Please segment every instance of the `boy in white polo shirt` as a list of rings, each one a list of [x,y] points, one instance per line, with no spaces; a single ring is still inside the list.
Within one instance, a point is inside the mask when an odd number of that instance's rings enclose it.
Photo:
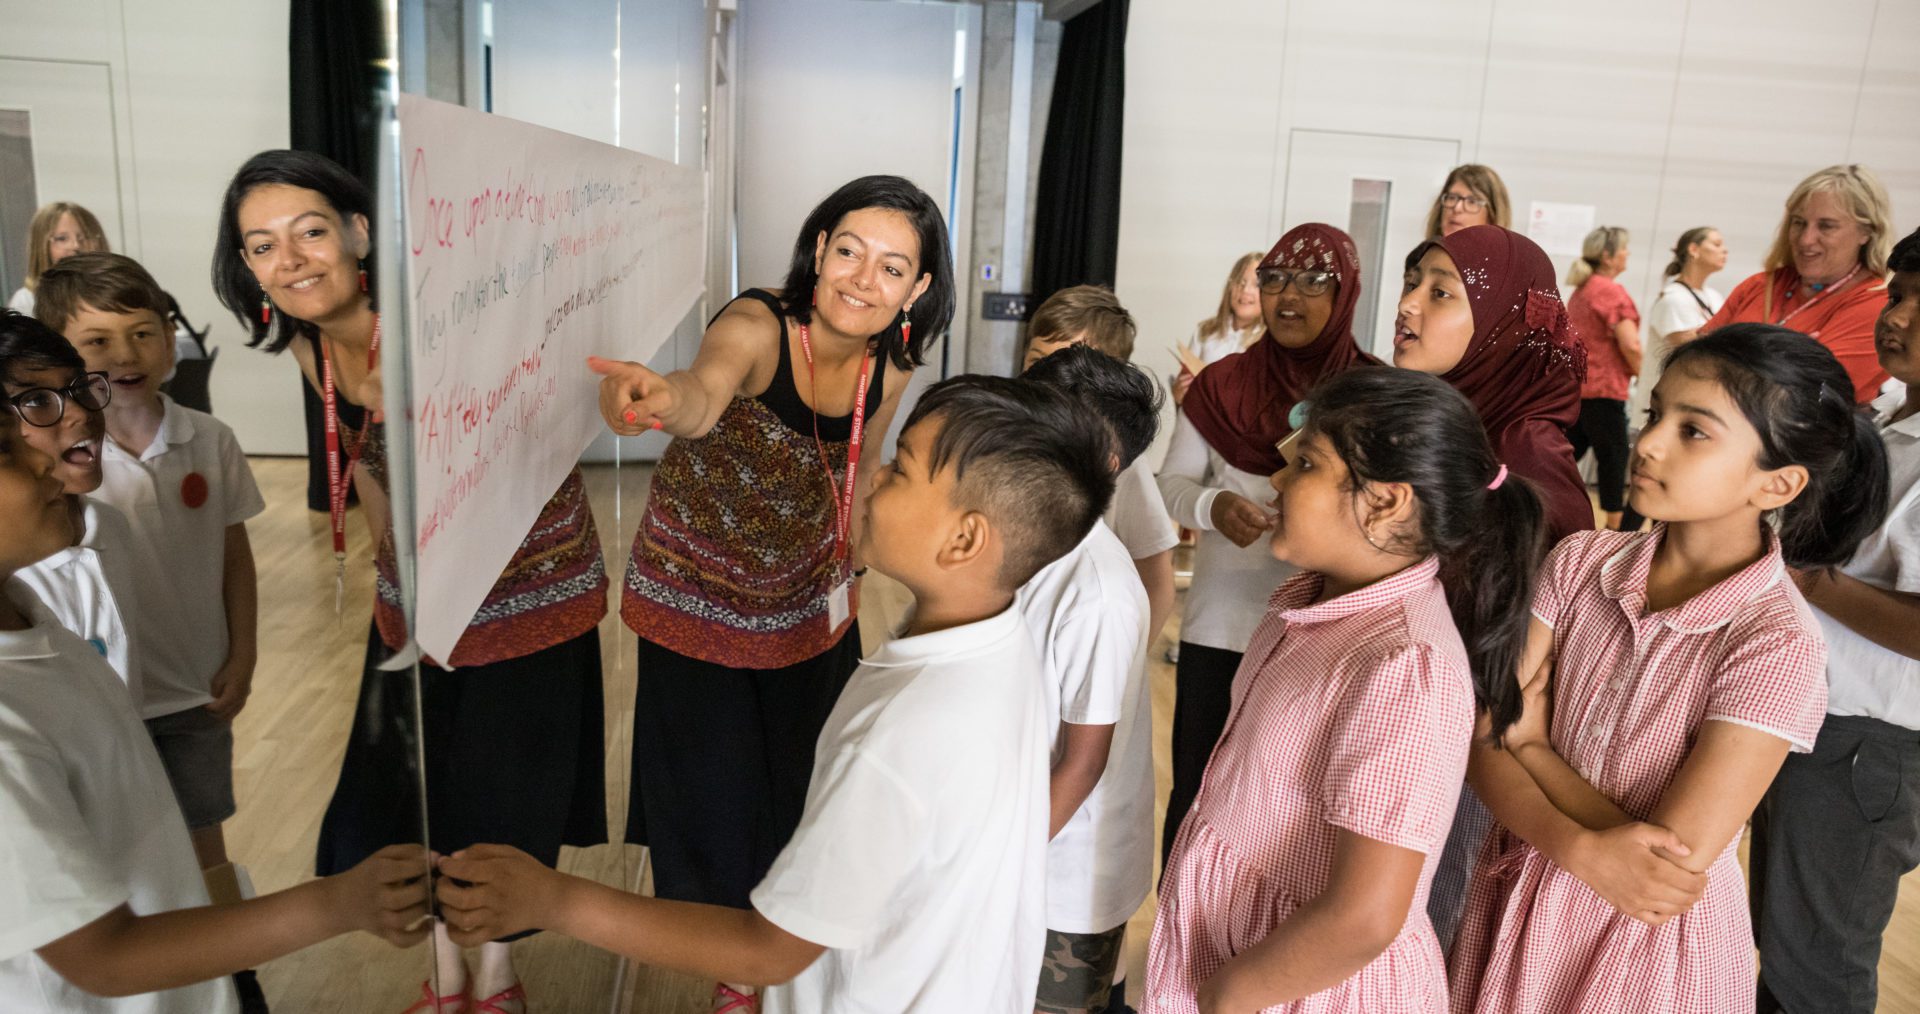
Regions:
[[[884,646],[852,675],[819,737],[811,783],[799,828],[743,910],[644,898],[559,873],[510,848],[481,845],[441,861],[438,896],[456,942],[483,941],[534,926],[556,930],[643,961],[725,981],[774,986],[761,994],[764,1012],[1027,1014],[1032,1008],[1044,933],[1048,739],[1045,672],[1014,600],[1019,586],[1083,539],[1112,493],[1111,438],[1103,422],[1059,392],[1008,378],[966,376],[932,385],[905,422],[896,459],[876,473],[856,535],[861,560],[914,593],[914,616],[902,637]]]
[[[132,556],[141,635],[137,645],[143,690],[142,714],[166,769],[216,900],[235,900],[240,892],[227,857],[220,824],[233,815],[231,722],[247,700],[256,658],[256,578],[244,522],[265,508],[249,467],[229,427],[209,415],[174,404],[158,388],[172,367],[174,334],[166,319],[169,300],[147,272],[129,257],[101,252],[69,257],[44,273],[36,294],[36,316],[75,345],[89,371],[107,373],[113,398],[107,407],[102,484],[95,497],[123,511],[143,551]]]
[[[1903,876],[1920,865],[1920,799],[1913,776],[1920,768],[1920,230],[1893,247],[1886,303],[1876,322],[1875,343],[1880,365],[1907,387],[1903,404],[1878,421],[1889,459],[1890,511],[1882,527],[1864,540],[1846,566],[1833,571],[1798,573],[1795,578],[1824,630],[1828,653],[1828,711],[1811,753],[1790,755],[1753,817],[1749,889],[1760,962],[1758,1011],[1873,1012],[1877,1004],[1877,973],[1881,944]]]
[[[352,929],[367,929],[399,945],[425,937],[426,858],[418,845],[385,849],[349,872],[237,905],[211,907],[184,825],[167,789],[157,754],[120,681],[95,650],[63,627],[13,574],[73,543],[73,516],[50,458],[25,442],[15,406],[0,406],[0,682],[0,882],[0,1009],[21,1014],[232,1014],[239,1009],[229,974]]]
[[[1051,755],[1047,919],[1048,933],[1034,1009],[1042,1014],[1077,1014],[1125,1007],[1115,982],[1126,924],[1151,888],[1154,838],[1151,705],[1145,671],[1148,602],[1125,546],[1102,521],[1071,551],[1039,572],[1020,590],[1018,602],[1050,675],[1049,700],[1055,720]],[[1145,372],[1091,348],[1075,344],[1031,364],[1020,379],[1066,393],[1109,424],[1114,436],[1111,468],[1117,476],[1151,444],[1157,425],[1159,394]]]
[[[88,497],[101,483],[100,453],[105,430],[103,412],[110,395],[105,376],[87,374],[80,356],[62,336],[30,316],[0,311],[0,385],[21,423],[24,440],[54,460],[54,476],[61,481],[77,531],[76,542],[52,556],[18,572],[13,579],[27,585],[62,624],[100,652],[124,682],[137,709],[142,697],[137,654],[132,651],[134,617],[131,555],[138,549],[125,517],[116,508]]]

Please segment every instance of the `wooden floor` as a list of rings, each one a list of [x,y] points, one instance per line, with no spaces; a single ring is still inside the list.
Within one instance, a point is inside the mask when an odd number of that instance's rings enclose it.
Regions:
[[[335,618],[325,515],[304,509],[304,462],[257,458],[252,464],[269,507],[249,526],[260,572],[261,659],[251,702],[237,721],[235,762],[239,815],[226,826],[231,854],[248,867],[260,891],[285,888],[310,876],[320,821],[338,774],[356,699],[370,606],[371,569],[363,526],[350,519],[350,557],[344,619]],[[415,1000],[432,963],[427,946],[401,952],[364,935],[338,939],[264,966],[260,976],[276,1014],[395,1014]],[[628,969],[606,953],[549,933],[515,944],[515,956],[536,1013],[633,1011],[642,1014],[697,1014],[706,1010],[707,984],[659,969]],[[601,628],[608,709],[608,809],[616,835],[625,822],[634,656],[633,637],[611,612]],[[1881,1011],[1920,1013],[1920,895],[1915,874],[1904,883],[1881,963]],[[646,468],[626,468],[617,485],[611,467],[588,469],[588,486],[613,576],[621,574],[648,478]],[[1168,741],[1175,683],[1163,649],[1178,634],[1178,613],[1150,654],[1159,816],[1170,781]],[[644,886],[644,849],[613,844],[564,853],[562,869],[610,884]],[[900,587],[875,574],[862,591],[862,626],[869,650],[892,628],[906,601]],[[1151,896],[1130,924],[1127,952],[1131,996],[1139,996],[1154,901]]]

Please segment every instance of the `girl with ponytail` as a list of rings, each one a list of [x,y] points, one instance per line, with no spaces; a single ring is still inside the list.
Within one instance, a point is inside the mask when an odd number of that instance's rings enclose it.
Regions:
[[[1545,510],[1530,485],[1497,459],[1472,404],[1444,381],[1412,370],[1371,369],[1343,373],[1313,389],[1298,437],[1284,442],[1288,463],[1273,475],[1271,554],[1302,571],[1275,592],[1235,679],[1232,711],[1165,870],[1149,959],[1146,1011],[1255,1010],[1316,996],[1316,1010],[1445,1009],[1447,987],[1441,947],[1427,916],[1426,895],[1461,792],[1477,706],[1509,725],[1523,704],[1515,681],[1545,528]]]
[[[1849,376],[1830,352],[1805,335],[1775,326],[1739,323],[1686,344],[1670,356],[1632,460],[1632,505],[1658,523],[1647,533],[1593,532],[1571,536],[1550,554],[1539,578],[1524,655],[1516,672],[1525,699],[1517,723],[1483,718],[1469,780],[1501,825],[1486,839],[1450,962],[1455,1011],[1576,1010],[1753,1011],[1753,945],[1745,883],[1736,855],[1740,831],[1789,753],[1810,751],[1826,707],[1825,640],[1786,568],[1829,568],[1844,562],[1887,513],[1888,467],[1880,436],[1870,420],[1854,412]]]

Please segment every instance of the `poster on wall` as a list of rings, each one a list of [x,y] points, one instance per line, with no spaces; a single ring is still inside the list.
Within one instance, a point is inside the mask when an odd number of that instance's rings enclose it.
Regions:
[[[1581,253],[1585,237],[1594,227],[1596,209],[1594,205],[1533,201],[1530,206],[1525,233],[1550,255],[1579,257]]]
[[[703,294],[705,185],[700,170],[464,107],[404,94],[399,101],[412,385],[410,395],[418,600],[414,641],[428,658],[446,660],[543,508],[603,426],[597,407],[598,378],[584,365],[588,355],[646,362]]]

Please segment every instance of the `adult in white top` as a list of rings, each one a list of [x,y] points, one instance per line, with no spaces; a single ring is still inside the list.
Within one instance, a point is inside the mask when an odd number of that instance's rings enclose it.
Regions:
[[[103,656],[125,685],[136,708],[142,705],[142,683],[137,652],[132,650],[139,613],[134,604],[133,555],[143,551],[135,539],[124,515],[111,505],[86,497],[75,497],[76,525],[82,534],[78,543],[16,573],[11,580],[24,585],[67,628]]]
[[[1148,604],[1124,545],[1104,523],[1097,523],[1076,548],[1042,570],[1020,589],[1017,601],[1047,671],[1047,691],[1052,717],[1050,842],[1047,851],[1047,954],[1064,946],[1074,959],[1093,964],[1092,954],[1104,959],[1090,983],[1062,982],[1062,987],[1086,987],[1093,995],[1074,994],[1071,1007],[1103,1002],[1116,969],[1121,930],[1149,893],[1154,869],[1152,715],[1145,663]],[[1064,763],[1070,732],[1103,730],[1108,738],[1103,767],[1091,771],[1096,780],[1087,791],[1082,774]],[[1074,979],[1067,968],[1060,978]]]
[[[1920,766],[1920,231],[1894,246],[1886,303],[1875,324],[1877,361],[1907,389],[1903,405],[1877,420],[1888,457],[1891,510],[1882,526],[1862,541],[1850,561],[1835,573],[1806,572],[1796,576],[1826,639],[1828,710],[1810,754],[1790,754],[1752,820],[1751,851],[1755,936],[1761,955],[1760,1010],[1872,1012],[1877,1006],[1877,971],[1882,941],[1904,875],[1920,865],[1920,794],[1913,791]]]
[[[1630,441],[1644,425],[1652,391],[1659,382],[1665,360],[1676,345],[1675,337],[1690,338],[1723,305],[1725,296],[1705,284],[1710,276],[1725,267],[1729,255],[1720,232],[1708,225],[1684,231],[1674,248],[1673,256],[1663,273],[1666,283],[1645,316],[1644,348],[1639,376],[1635,380],[1627,408]],[[1628,503],[1622,514],[1620,530],[1637,531],[1645,521]]]
[[[239,1010],[231,979],[222,978],[172,990],[113,999],[87,994],[49,967],[35,951],[90,924],[124,904],[140,915],[209,904],[209,898],[178,807],[156,754],[120,680],[95,650],[69,631],[22,584],[10,583],[5,594],[33,626],[28,630],[0,631],[0,870],[0,912],[7,913],[0,934],[0,1008],[32,1014],[220,1014]]]

